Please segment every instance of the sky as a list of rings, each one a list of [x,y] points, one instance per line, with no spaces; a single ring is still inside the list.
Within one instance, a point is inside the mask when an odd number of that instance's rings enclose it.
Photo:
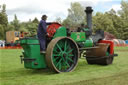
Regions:
[[[49,22],[55,21],[56,18],[59,17],[63,20],[64,19],[67,17],[68,13],[68,7],[69,9],[72,1],[72,3],[74,2],[78,2],[84,7],[88,6],[92,6],[92,7],[94,10],[94,12],[103,12],[108,11],[113,8],[113,9],[117,11],[121,9],[121,5],[120,4],[121,0],[0,0],[0,5],[5,4],[6,4],[6,10],[8,17],[9,22],[13,20],[14,19],[14,15],[16,14],[18,18],[19,21],[20,19],[20,22],[29,21],[29,19],[33,20],[36,16],[40,21],[42,15],[45,14],[48,16],[48,20],[46,21],[51,21]]]

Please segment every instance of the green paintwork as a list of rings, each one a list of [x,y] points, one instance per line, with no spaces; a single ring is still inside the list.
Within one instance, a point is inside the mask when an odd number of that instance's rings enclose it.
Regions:
[[[45,62],[45,56],[42,54],[40,54],[40,47],[38,39],[34,38],[23,38],[25,39],[21,39],[20,42],[20,43],[23,48],[23,53],[24,59],[29,59],[27,58],[32,59],[37,59],[34,61],[24,61],[24,64],[25,68],[30,68],[35,69],[46,68],[47,66]],[[38,65],[33,64],[35,63],[38,63]]]
[[[93,45],[93,43],[92,39],[87,39],[84,43],[84,47],[92,47]]]
[[[82,42],[86,40],[85,32],[73,32],[71,33],[71,37],[74,41],[78,42]]]
[[[20,40],[20,43],[21,45],[26,44],[39,44],[39,41],[35,38],[24,38]]]
[[[65,27],[61,27],[57,29],[53,37],[53,39],[57,37],[66,37],[67,35],[66,28]]]
[[[90,39],[87,39],[86,36],[85,32],[72,32],[71,34],[71,38],[75,41],[80,44],[82,44],[83,48],[86,47],[92,47],[93,46],[93,42],[92,39],[88,38]],[[87,30],[89,29],[84,29]]]
[[[110,55],[108,51],[106,52],[106,56],[109,56]]]
[[[85,31],[89,31],[89,29],[87,28],[82,28],[84,32]]]

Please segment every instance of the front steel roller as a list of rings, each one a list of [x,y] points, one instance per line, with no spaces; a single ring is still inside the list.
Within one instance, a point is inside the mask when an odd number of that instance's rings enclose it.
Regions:
[[[99,45],[99,48],[94,48],[90,50],[87,51],[86,55],[86,59],[89,65],[90,64],[94,64],[107,65],[112,64],[113,60],[113,55],[110,55],[110,45],[109,44],[99,43],[98,47]]]
[[[49,43],[49,44],[46,51],[46,62],[49,68],[50,68],[56,72],[60,73],[61,72],[69,72],[73,70],[73,68],[74,70],[76,66],[78,61],[79,56],[79,52],[77,44],[70,38],[68,37],[59,37],[54,39]]]

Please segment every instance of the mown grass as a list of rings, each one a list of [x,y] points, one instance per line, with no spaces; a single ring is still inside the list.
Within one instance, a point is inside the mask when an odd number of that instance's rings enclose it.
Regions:
[[[115,57],[113,64],[108,66],[92,65],[88,65],[85,59],[83,58],[79,59],[79,61],[78,65],[74,71],[72,72],[67,73],[63,73],[57,74],[48,69],[35,70],[33,69],[25,69],[23,65],[23,64],[20,63],[20,60],[21,50],[0,50],[0,84],[3,85],[58,85],[62,84],[63,85],[127,85],[128,83],[128,47],[116,47],[115,49],[115,53],[118,53],[118,57]]]

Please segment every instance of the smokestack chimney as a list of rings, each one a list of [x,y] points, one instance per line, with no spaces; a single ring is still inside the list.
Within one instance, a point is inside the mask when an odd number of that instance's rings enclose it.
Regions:
[[[86,7],[86,11],[85,9],[86,15],[87,25],[91,31],[91,35],[92,33],[92,14],[93,10],[92,7]]]

